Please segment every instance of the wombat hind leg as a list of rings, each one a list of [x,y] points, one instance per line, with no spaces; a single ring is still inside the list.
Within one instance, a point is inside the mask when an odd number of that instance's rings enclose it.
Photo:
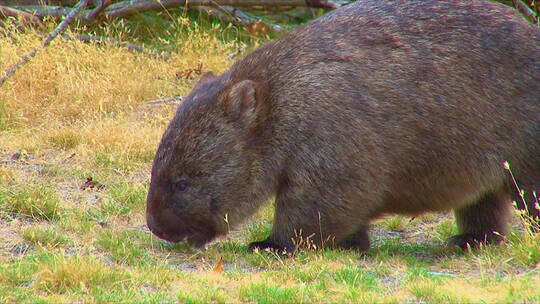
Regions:
[[[368,251],[370,247],[370,240],[368,230],[368,226],[366,225],[357,230],[354,234],[350,235],[349,237],[339,244],[339,246],[345,249],[358,250],[356,251],[363,252]]]
[[[512,205],[510,195],[501,189],[500,191],[486,193],[473,204],[454,210],[456,221],[460,234],[449,239],[448,243],[452,246],[457,246],[465,249],[468,247],[477,247],[482,243],[488,244],[491,243],[499,243],[508,231]]]

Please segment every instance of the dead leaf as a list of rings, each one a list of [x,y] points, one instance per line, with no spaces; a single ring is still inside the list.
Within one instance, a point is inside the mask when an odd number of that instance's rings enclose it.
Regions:
[[[189,68],[184,70],[177,73],[176,74],[176,78],[179,79],[189,79],[193,76],[191,75],[201,75],[202,73],[203,63],[201,62],[194,68]]]
[[[224,258],[220,257],[218,262],[214,267],[213,271],[216,273],[222,273],[224,269],[224,264],[223,259]]]
[[[262,35],[266,35],[270,33],[270,27],[267,25],[261,20],[257,20],[247,25],[247,30],[249,31],[251,35],[257,37]]]
[[[94,181],[92,177],[87,177],[84,184],[81,186],[81,190],[92,189],[99,190],[101,190],[106,186],[96,181]]]

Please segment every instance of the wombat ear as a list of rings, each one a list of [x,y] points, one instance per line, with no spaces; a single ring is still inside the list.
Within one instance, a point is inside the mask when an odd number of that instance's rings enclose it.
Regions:
[[[252,123],[256,121],[257,115],[257,86],[255,82],[251,80],[244,80],[239,82],[232,87],[229,93],[229,98],[227,106],[229,112],[233,115],[242,119],[247,123]]]

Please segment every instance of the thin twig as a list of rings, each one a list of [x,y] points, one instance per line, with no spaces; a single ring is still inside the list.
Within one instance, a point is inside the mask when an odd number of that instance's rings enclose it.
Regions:
[[[22,58],[19,62],[12,66],[5,72],[3,77],[0,77],[0,86],[4,83],[6,79],[14,74],[16,70],[33,58],[39,49],[42,48],[47,47],[54,38],[60,33],[65,30],[70,23],[74,20],[76,16],[81,10],[87,6],[90,0],[81,0],[76,8],[52,31],[46,38],[42,43],[41,47],[37,47],[29,53]]]
[[[521,199],[521,203],[523,204],[523,209],[529,212],[526,201],[524,196],[524,192],[519,186],[514,176],[512,171],[511,171],[509,163],[505,161],[503,167],[508,171],[514,186],[519,195]]]
[[[151,105],[168,104],[180,104],[184,97],[185,96],[173,96],[175,97],[170,97],[161,99],[151,100],[144,103]]]
[[[529,7],[527,3],[526,3],[522,0],[513,0],[514,5],[525,15],[530,18],[534,19],[536,21],[537,18],[539,18],[538,13],[534,11],[531,7]]]

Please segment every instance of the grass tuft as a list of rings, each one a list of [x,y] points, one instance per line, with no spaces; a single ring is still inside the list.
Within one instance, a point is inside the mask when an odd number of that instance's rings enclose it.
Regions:
[[[254,302],[263,304],[278,303],[300,303],[301,299],[298,294],[298,289],[294,288],[289,288],[278,285],[265,282],[258,283],[253,283],[246,286],[240,287],[239,292],[240,300],[248,302]]]
[[[49,136],[48,140],[54,147],[67,150],[72,149],[78,146],[82,141],[81,135],[77,132],[71,129],[64,128],[57,131],[53,131]]]
[[[403,216],[393,216],[387,218],[383,220],[383,225],[388,229],[392,231],[404,231],[407,227],[410,221],[409,219]]]
[[[111,187],[110,192],[111,199],[113,200],[116,205],[121,206],[130,210],[130,211],[143,212],[146,206],[146,201],[147,189],[143,185],[134,183],[122,182]]]
[[[407,287],[411,293],[416,299],[418,301],[426,303],[469,303],[473,302],[466,294],[460,293],[455,292],[443,287],[438,283],[432,281],[424,280],[420,280],[412,283]]]
[[[40,271],[37,275],[36,282],[40,289],[44,291],[63,294],[69,291],[83,291],[91,287],[95,288],[99,287],[111,289],[118,287],[127,287],[133,278],[128,272],[117,267],[107,265],[99,261],[92,257],[83,256],[71,257],[66,257],[62,255],[58,255],[53,257],[50,261],[44,262],[39,265]]]
[[[373,290],[377,289],[377,282],[375,274],[369,271],[366,271],[354,266],[348,266],[335,272],[334,276],[335,280],[339,282],[344,283],[353,288],[360,288],[364,290]]]
[[[144,265],[149,263],[153,260],[149,256],[147,250],[139,246],[139,242],[136,234],[125,231],[118,233],[110,231],[103,231],[96,242],[96,245],[100,248],[106,250],[110,253],[110,256],[115,262],[130,265]]]
[[[35,227],[29,227],[23,230],[22,235],[24,239],[35,245],[45,246],[50,247],[58,247],[64,245],[70,244],[73,242],[68,238],[61,234],[55,229],[51,227],[42,228],[42,227],[37,226]]]
[[[205,288],[200,288],[193,290],[179,291],[177,299],[182,303],[191,304],[202,303],[227,303],[227,297],[224,292],[223,289],[217,286],[208,286]]]
[[[0,208],[5,211],[14,213],[20,215],[30,217],[34,219],[55,220],[59,219],[62,214],[62,209],[60,205],[60,200],[54,189],[48,186],[38,185],[29,185],[18,188],[12,189],[0,189]]]

